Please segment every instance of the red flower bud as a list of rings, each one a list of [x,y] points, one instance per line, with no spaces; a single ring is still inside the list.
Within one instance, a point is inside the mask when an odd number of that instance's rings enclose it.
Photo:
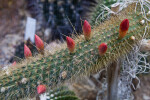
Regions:
[[[16,61],[15,60],[12,64],[12,66],[15,66],[16,65]]]
[[[46,92],[46,86],[44,85],[39,85],[37,88],[38,95],[39,94],[41,94]]]
[[[43,51],[44,49],[44,44],[40,37],[35,34],[35,43],[36,47],[39,51]]]
[[[99,49],[99,53],[100,55],[104,55],[106,53],[107,49],[107,44],[105,43],[101,43],[98,48]]]
[[[91,38],[91,26],[86,19],[84,22],[83,29],[83,33],[86,40],[90,40]]]
[[[69,48],[70,53],[74,53],[75,49],[75,43],[73,39],[67,36],[66,38],[67,44],[68,50]]]
[[[32,55],[32,54],[29,48],[25,45],[24,46],[24,54],[25,58],[31,57]]]
[[[120,39],[124,38],[127,33],[127,32],[129,28],[129,20],[128,19],[124,19],[121,23],[120,25],[119,32],[119,39]]]

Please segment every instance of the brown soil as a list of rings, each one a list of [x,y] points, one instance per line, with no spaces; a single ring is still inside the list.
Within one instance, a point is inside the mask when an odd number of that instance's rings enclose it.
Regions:
[[[134,92],[135,100],[150,100],[150,74],[148,75],[141,75],[139,76],[141,83],[140,84],[140,88],[139,88]]]

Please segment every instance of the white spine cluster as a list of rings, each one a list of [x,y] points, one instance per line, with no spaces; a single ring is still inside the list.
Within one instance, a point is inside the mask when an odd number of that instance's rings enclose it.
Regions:
[[[23,78],[21,81],[22,84],[26,84],[28,80],[27,78]]]
[[[5,92],[6,89],[3,87],[1,87],[1,91],[2,93]]]

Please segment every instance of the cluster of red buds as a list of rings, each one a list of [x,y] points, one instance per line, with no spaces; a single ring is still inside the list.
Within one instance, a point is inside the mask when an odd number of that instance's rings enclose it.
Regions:
[[[127,32],[129,28],[129,21],[128,19],[124,19],[121,23],[119,29],[119,34],[118,39],[123,39],[127,33]],[[83,32],[85,39],[86,40],[90,40],[92,38],[91,25],[87,22],[89,21],[85,20],[83,26]],[[75,51],[75,42],[72,38],[67,36],[66,39],[68,49],[70,53],[74,53]],[[41,40],[39,36],[35,35],[35,44],[38,51],[40,52],[44,50],[44,44],[42,40]],[[98,46],[99,54],[100,56],[104,55],[106,53],[107,49],[107,43],[102,43]],[[24,54],[25,58],[33,57],[32,56],[32,54],[29,48],[25,45],[24,46]],[[46,86],[44,85],[39,85],[37,88],[38,95],[39,94],[41,94],[46,92]],[[17,63],[15,62],[12,64],[14,65]]]
[[[37,49],[40,53],[44,51],[44,44],[40,37],[35,34],[35,44]],[[32,53],[30,49],[29,49],[27,45],[24,45],[24,54],[25,58],[27,58],[32,57]]]
[[[128,31],[129,27],[129,20],[128,19],[124,19],[121,23],[119,29],[119,34],[118,39],[123,39],[126,35]],[[91,26],[87,20],[85,20],[83,26],[82,30],[83,28],[83,32],[85,39],[86,40],[90,40],[92,37]],[[67,36],[66,38],[67,42],[67,46],[70,52],[70,53],[74,53],[75,51],[75,43],[73,39]],[[107,43],[101,43],[98,47],[99,53],[100,55],[104,55],[106,53],[107,49]]]
[[[118,39],[123,39],[127,33],[129,28],[129,21],[128,19],[124,19],[121,23],[119,29],[119,34]],[[85,39],[86,40],[90,40],[92,37],[91,26],[87,20],[85,20],[83,26],[83,32]],[[67,36],[66,38],[67,44],[68,49],[70,53],[74,53],[75,51],[75,42],[72,38]],[[44,44],[42,40],[41,40],[39,36],[35,35],[35,44],[38,51],[41,52],[44,50]],[[99,53],[100,55],[104,55],[106,53],[107,49],[107,43],[101,43],[98,47]],[[25,58],[31,57],[32,55],[32,54],[29,48],[25,45],[24,46],[24,54]]]

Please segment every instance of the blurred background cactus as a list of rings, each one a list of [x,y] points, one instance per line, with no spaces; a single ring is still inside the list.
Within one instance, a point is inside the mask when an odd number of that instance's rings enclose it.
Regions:
[[[76,29],[77,34],[78,33],[80,33],[82,28],[81,25],[81,21],[88,18],[87,14],[91,11],[92,7],[94,7],[96,4],[97,3],[96,0],[28,0],[28,4],[27,7],[31,13],[32,17],[36,18],[39,22],[39,25],[41,25],[41,27],[45,29],[49,29],[49,38],[47,41],[58,39],[62,41],[66,38],[60,33],[66,34],[64,35],[70,36],[73,32],[74,34]],[[75,29],[74,31],[73,26]]]

